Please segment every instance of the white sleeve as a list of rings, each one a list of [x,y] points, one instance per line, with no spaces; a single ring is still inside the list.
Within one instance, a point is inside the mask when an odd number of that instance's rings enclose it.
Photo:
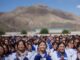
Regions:
[[[30,52],[28,56],[27,56],[29,60],[34,60],[35,56],[37,53],[36,52],[32,52],[31,54]]]
[[[73,50],[71,50],[67,52],[68,58],[68,60],[76,60],[77,56],[77,53]]]
[[[16,58],[16,54],[14,53],[10,55],[9,56],[9,60],[14,60]]]
[[[51,59],[54,60],[58,60],[56,53],[56,51],[52,53],[51,54]]]
[[[73,50],[72,60],[76,60],[77,58],[77,53],[74,51]]]

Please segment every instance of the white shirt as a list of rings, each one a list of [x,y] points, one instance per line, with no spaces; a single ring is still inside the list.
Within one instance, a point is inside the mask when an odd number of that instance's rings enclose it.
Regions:
[[[76,56],[78,56],[76,54],[71,56],[71,55],[72,54],[67,51],[65,51],[67,55],[67,58],[65,59],[70,60],[76,60]],[[57,55],[57,51],[54,51],[51,55],[52,60],[60,60]]]
[[[68,48],[64,50],[68,51],[67,52],[69,56],[69,59],[72,60],[76,60],[77,56],[77,51],[73,50],[75,49]]]
[[[25,56],[26,57],[29,59],[31,55],[28,51],[28,54],[27,55],[23,54],[20,56],[18,56],[19,60],[23,60]],[[16,59],[16,53],[12,53],[9,57],[9,60],[13,60]]]

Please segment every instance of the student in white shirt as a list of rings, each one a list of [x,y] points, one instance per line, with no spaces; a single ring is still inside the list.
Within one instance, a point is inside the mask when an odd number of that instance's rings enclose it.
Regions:
[[[57,44],[58,43],[54,42],[52,44],[52,49],[50,49],[49,53],[51,54],[55,51],[57,50]]]
[[[35,57],[34,60],[52,60],[48,53],[47,54],[46,49],[47,47],[46,42],[42,41],[40,43],[39,41],[38,48],[38,52]]]
[[[57,51],[53,52],[53,54],[51,56],[52,60],[70,60],[69,57],[68,53],[67,52],[66,50],[65,52],[65,44],[61,42],[58,44]]]
[[[74,48],[73,50],[74,45],[74,41],[73,40],[69,40],[67,43],[67,46],[65,50],[67,51],[69,56],[70,56],[71,60],[76,60],[77,56],[77,52]]]
[[[5,60],[9,60],[9,56],[10,54],[8,46],[5,44],[3,45],[4,49],[4,58]]]
[[[28,51],[27,53],[26,48],[25,41],[21,40],[17,42],[17,51],[10,56],[10,60],[29,60],[27,56],[28,56]]]
[[[28,42],[27,45],[28,56],[29,60],[33,60],[36,53],[36,51],[34,50],[32,50],[32,46],[31,42]]]

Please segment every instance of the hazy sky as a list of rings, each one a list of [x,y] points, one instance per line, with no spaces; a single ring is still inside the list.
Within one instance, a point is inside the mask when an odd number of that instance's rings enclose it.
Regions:
[[[13,10],[17,7],[22,6],[30,6],[36,4],[44,4],[52,8],[55,8],[60,9],[64,11],[71,12],[75,14],[80,15],[80,0],[0,0],[0,12],[8,12]]]

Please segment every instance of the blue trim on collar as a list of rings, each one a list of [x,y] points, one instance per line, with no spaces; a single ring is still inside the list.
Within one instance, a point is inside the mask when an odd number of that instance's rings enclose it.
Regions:
[[[60,52],[57,52],[57,57],[60,58],[62,56]],[[65,51],[63,56],[65,57],[63,58],[67,58],[67,55]]]

